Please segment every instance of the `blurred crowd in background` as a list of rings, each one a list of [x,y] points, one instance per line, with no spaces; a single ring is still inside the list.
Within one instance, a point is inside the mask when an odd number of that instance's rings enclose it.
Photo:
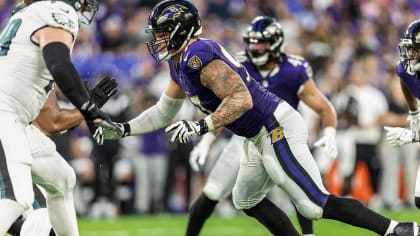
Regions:
[[[283,26],[285,37],[284,52],[305,57],[313,67],[315,81],[319,88],[333,103],[338,113],[339,123],[337,138],[339,146],[339,157],[333,161],[324,156],[321,150],[313,150],[327,186],[331,192],[343,195],[352,195],[372,207],[397,210],[413,206],[412,197],[414,189],[415,171],[419,161],[419,146],[411,145],[401,148],[393,148],[383,141],[383,125],[395,126],[408,125],[406,119],[408,110],[399,85],[399,79],[395,73],[395,66],[399,58],[398,44],[400,37],[409,23],[420,17],[420,1],[416,0],[204,0],[192,0],[201,14],[203,29],[201,37],[215,39],[233,54],[245,50],[242,36],[250,22],[255,16],[264,15],[275,17]],[[78,176],[76,207],[79,215],[95,217],[113,217],[124,214],[184,213],[199,191],[208,171],[224,143],[222,138],[213,146],[206,169],[199,173],[192,172],[188,163],[189,153],[195,142],[180,145],[171,143],[163,130],[136,137],[128,137],[118,141],[106,141],[103,146],[98,146],[92,141],[86,128],[81,126],[66,134],[54,137],[58,150],[74,167]],[[158,63],[149,55],[146,44],[148,37],[144,30],[151,7],[159,1],[155,0],[102,0],[100,9],[93,23],[82,27],[77,39],[72,56],[73,60],[82,78],[92,85],[104,74],[111,74],[119,82],[119,93],[104,106],[104,110],[117,122],[126,121],[155,103],[170,79],[166,63]],[[317,138],[319,131],[317,118],[304,107],[300,108],[308,123],[311,143]],[[15,3],[13,0],[0,0],[0,26],[3,27]],[[180,118],[190,119],[201,115],[186,101]],[[285,196],[276,192],[272,199],[285,208]],[[220,207],[220,214],[235,212],[228,201]],[[61,96],[62,106],[68,106],[68,102]]]

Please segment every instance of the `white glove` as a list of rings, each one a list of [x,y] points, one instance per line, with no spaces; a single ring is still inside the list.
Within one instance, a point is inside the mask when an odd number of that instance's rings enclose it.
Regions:
[[[396,147],[400,147],[400,146],[408,143],[412,143],[419,140],[419,136],[418,131],[414,130],[407,129],[399,127],[389,127],[385,126],[384,128],[386,131],[386,138],[388,142],[389,143],[393,146]]]
[[[111,122],[113,126],[112,125],[112,130],[110,127],[101,125],[96,131],[93,136],[96,142],[100,145],[102,145],[104,140],[114,140],[122,138],[127,136],[130,135],[130,125],[127,123],[123,123]]]
[[[207,157],[211,146],[216,138],[215,134],[211,132],[208,132],[203,136],[198,144],[194,146],[194,147],[190,153],[189,161],[191,168],[195,171],[199,171],[199,169],[203,167],[205,163]]]
[[[416,131],[420,130],[420,113],[417,109],[416,111],[409,111],[409,117],[408,115],[407,119],[410,123],[410,129],[412,130],[416,130]]]
[[[336,141],[335,137],[336,133],[336,129],[332,127],[325,127],[323,131],[323,137],[316,141],[314,144],[315,147],[324,147],[324,149],[326,153],[329,157],[336,158],[338,154],[337,144]]]
[[[173,132],[173,133],[170,140],[173,142],[177,141],[177,140],[181,143],[185,143],[193,136],[199,136],[207,132],[208,128],[204,120],[196,121],[191,121],[181,120],[169,126],[165,129],[165,132],[168,133]]]

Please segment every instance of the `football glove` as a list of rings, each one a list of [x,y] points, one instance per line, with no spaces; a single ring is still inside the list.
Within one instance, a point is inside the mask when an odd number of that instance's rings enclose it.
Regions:
[[[114,140],[122,138],[130,135],[130,125],[127,123],[123,123],[111,122],[113,121],[109,122],[113,125],[109,126],[104,126],[102,125],[99,127],[100,131],[98,131],[96,136],[94,136],[95,142],[96,140],[99,145],[102,145],[104,140]]]
[[[90,132],[95,140],[98,144],[102,144],[101,142],[97,142],[102,139],[101,136],[103,132],[97,129],[99,129],[104,128],[112,130],[117,133],[119,134],[121,133],[121,129],[112,122],[108,114],[107,114],[100,110],[96,104],[90,99],[85,103],[82,106],[80,110],[86,121]]]
[[[336,158],[338,154],[338,150],[336,141],[335,137],[336,133],[336,129],[332,127],[325,127],[323,131],[324,136],[322,137],[314,143],[314,146],[317,147],[322,147],[325,149],[324,150],[329,157]]]
[[[109,98],[116,94],[118,92],[117,88],[117,84],[118,85],[116,81],[113,77],[106,75],[97,83],[93,89],[90,89],[88,81],[85,81],[85,86],[88,91],[90,95],[91,100],[100,108],[109,100]]]
[[[399,127],[389,127],[385,126],[384,128],[386,131],[386,139],[388,143],[395,147],[399,147],[405,144],[409,143],[418,142],[419,140],[419,132],[415,130],[412,130]]]
[[[416,131],[420,130],[420,114],[419,110],[415,110],[417,111],[409,111],[409,117],[408,115],[407,119],[410,123],[410,129],[412,130],[416,130]]]
[[[171,137],[171,142],[179,141],[181,143],[185,143],[193,136],[200,136],[208,132],[208,127],[206,121],[203,119],[199,121],[190,121],[182,120],[175,123],[167,127],[165,130],[166,133],[170,133],[173,132],[172,136]]]
[[[208,132],[203,136],[198,144],[194,146],[194,147],[190,153],[189,161],[191,168],[195,171],[199,171],[204,165],[209,152],[211,146],[216,138],[215,134],[211,133],[213,132]]]

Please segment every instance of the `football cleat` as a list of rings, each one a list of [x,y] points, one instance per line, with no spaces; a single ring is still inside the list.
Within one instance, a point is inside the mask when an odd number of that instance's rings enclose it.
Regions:
[[[394,227],[393,233],[387,235],[390,236],[420,236],[419,231],[420,230],[418,225],[414,222],[399,222],[395,228]]]
[[[415,203],[416,207],[420,209],[420,197],[415,197]]]

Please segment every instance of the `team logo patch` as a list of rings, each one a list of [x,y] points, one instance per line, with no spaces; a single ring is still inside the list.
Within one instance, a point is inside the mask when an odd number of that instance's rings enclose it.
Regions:
[[[189,59],[188,62],[188,66],[192,68],[193,69],[197,69],[201,68],[202,64],[202,62],[200,58],[197,56],[195,55]]]
[[[62,25],[62,26],[69,29],[74,29],[75,27],[75,23],[70,19],[69,19],[67,15],[63,13],[52,13],[52,17],[57,24]]]

